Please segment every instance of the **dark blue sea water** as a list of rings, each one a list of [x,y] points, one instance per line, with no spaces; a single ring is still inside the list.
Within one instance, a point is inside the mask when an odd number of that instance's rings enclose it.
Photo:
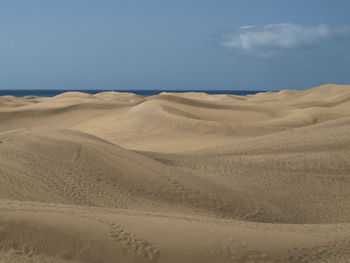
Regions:
[[[149,96],[156,95],[162,92],[171,92],[175,93],[188,92],[204,92],[208,94],[225,94],[242,95],[242,96],[250,94],[255,94],[259,92],[263,92],[265,91],[247,90],[113,90],[120,92],[131,92],[145,97]],[[37,90],[0,90],[0,96],[9,95],[20,97],[32,95],[34,96],[47,97],[52,97],[70,90]],[[83,92],[91,94],[94,94],[106,91],[112,91],[110,90],[75,90],[73,91]]]

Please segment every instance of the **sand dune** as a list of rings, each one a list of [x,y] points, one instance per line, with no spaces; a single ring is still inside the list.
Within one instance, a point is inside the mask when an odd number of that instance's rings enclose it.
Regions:
[[[89,206],[108,207],[132,209],[146,209],[150,211],[182,211],[190,213],[193,209],[200,213],[231,216],[238,212],[234,204],[227,204],[228,200],[232,199],[228,193],[224,195],[223,190],[215,183],[208,184],[207,180],[168,166],[139,154],[125,150],[113,144],[93,136],[76,131],[42,128],[23,129],[1,133],[0,138],[2,142],[0,150],[1,156],[1,198],[34,201],[40,201],[45,200],[51,203],[59,203]]]
[[[350,179],[348,175],[350,168],[350,118],[344,118],[339,120],[331,121],[277,133],[249,138],[240,138],[233,142],[191,152],[175,154],[153,153],[145,152],[144,154],[164,163],[180,168],[185,171],[199,174],[204,178],[223,185],[240,194],[243,199],[251,198],[250,205],[256,207],[256,214],[248,216],[248,220],[267,222],[302,223],[331,223],[350,222]]]
[[[100,263],[119,262],[316,262],[350,262],[350,87],[330,84],[303,91],[285,90],[245,96],[223,95],[210,95],[203,93],[165,93],[145,98],[131,93],[105,92],[94,95],[77,92],[67,92],[52,98],[29,96],[18,98],[11,96],[0,97],[0,262],[12,263],[16,262],[55,263],[82,262]]]
[[[233,262],[301,262],[305,261],[324,262],[325,259],[332,262],[346,262],[349,255],[348,249],[350,242],[348,234],[349,226],[345,224],[319,225],[296,225],[260,224],[239,221],[215,219],[191,216],[182,216],[167,214],[75,206],[68,206],[29,202],[7,201],[1,201],[0,218],[2,239],[0,243],[3,248],[8,250],[14,247],[21,248],[16,255],[39,255],[46,257],[47,261],[55,259],[89,262]]]

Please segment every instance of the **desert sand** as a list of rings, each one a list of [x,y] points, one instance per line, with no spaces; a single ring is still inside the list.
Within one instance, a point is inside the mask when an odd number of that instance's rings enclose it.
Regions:
[[[244,96],[226,95],[208,95],[204,93],[163,93],[149,97],[142,97],[131,93],[105,92],[94,95],[76,92],[67,92],[51,98],[29,96],[21,98],[10,96],[0,97],[0,263],[70,263],[162,262],[166,263],[291,262],[350,263],[350,86],[329,84],[302,91],[286,90]]]

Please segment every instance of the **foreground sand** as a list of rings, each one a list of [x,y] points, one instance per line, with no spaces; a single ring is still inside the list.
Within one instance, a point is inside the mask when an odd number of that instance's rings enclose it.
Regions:
[[[209,95],[202,93],[162,94],[146,98],[126,93],[106,92],[95,95],[73,92],[65,93],[52,98],[0,96],[0,262],[66,263],[71,262],[264,262],[350,262],[350,86],[326,85],[303,91],[283,91],[244,96],[222,95]]]

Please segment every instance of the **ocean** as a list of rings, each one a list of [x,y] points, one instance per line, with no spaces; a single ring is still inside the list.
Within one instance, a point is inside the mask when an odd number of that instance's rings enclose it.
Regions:
[[[123,92],[131,92],[145,97],[149,96],[156,95],[162,92],[171,92],[175,93],[190,92],[203,92],[209,94],[223,94],[240,95],[242,96],[250,94],[255,94],[261,92],[265,92],[267,91],[247,90],[50,90],[39,89],[35,90],[0,90],[0,96],[10,95],[18,97],[30,96],[51,97],[55,96],[64,92],[71,91],[83,92],[91,94],[96,94],[96,93],[112,91]]]

